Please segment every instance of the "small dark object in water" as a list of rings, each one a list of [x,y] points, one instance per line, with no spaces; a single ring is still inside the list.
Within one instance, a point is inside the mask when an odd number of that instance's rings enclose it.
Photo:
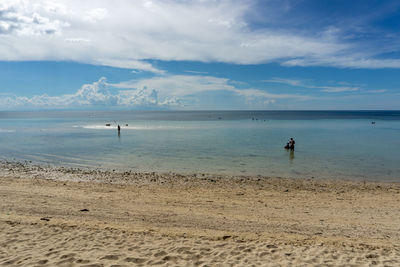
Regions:
[[[371,124],[375,124],[377,122],[373,121],[372,120]]]
[[[285,149],[289,149],[290,147],[289,143],[287,143],[284,147]]]
[[[107,123],[106,126],[111,126],[111,124],[109,123]]]
[[[89,210],[85,208],[86,209],[82,209],[79,211],[84,212],[88,212]]]
[[[128,126],[128,124],[125,125]]]
[[[223,118],[219,117],[217,118],[220,120]]]
[[[120,125],[119,124],[117,127],[118,131],[119,133],[121,129]]]

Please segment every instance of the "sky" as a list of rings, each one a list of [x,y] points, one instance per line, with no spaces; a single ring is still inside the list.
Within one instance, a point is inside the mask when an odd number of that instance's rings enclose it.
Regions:
[[[195,1],[173,0],[154,1],[140,0],[0,0],[0,110],[44,110],[71,109],[120,110],[400,110],[400,0],[246,0],[199,0]]]

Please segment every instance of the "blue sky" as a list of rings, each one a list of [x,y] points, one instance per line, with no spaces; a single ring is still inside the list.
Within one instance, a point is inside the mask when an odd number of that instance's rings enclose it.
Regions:
[[[116,1],[41,0],[35,1],[7,0],[0,2],[0,110],[75,109],[175,109],[190,110],[213,109],[304,109],[308,110],[319,109],[400,109],[400,1],[348,1],[308,0],[220,1],[211,0],[175,1],[120,0]]]

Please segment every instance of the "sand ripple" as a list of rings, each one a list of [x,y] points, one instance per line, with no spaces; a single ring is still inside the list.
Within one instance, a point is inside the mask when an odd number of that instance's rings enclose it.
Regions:
[[[364,246],[339,247],[320,244],[310,245],[300,245],[286,244],[275,240],[265,241],[212,240],[201,238],[165,237],[152,234],[130,233],[124,231],[87,229],[79,227],[59,227],[36,224],[19,224],[2,222],[0,226],[1,233],[0,264],[4,266],[147,266],[151,265],[174,266],[286,266],[367,266],[374,265],[397,266],[400,262],[400,253],[399,249],[379,248]]]

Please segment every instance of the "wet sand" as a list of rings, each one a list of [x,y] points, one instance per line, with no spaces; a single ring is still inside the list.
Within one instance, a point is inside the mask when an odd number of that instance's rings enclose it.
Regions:
[[[389,266],[400,266],[400,183],[355,182],[338,180],[294,179],[263,177],[225,176],[202,174],[191,175],[123,172],[36,166],[18,163],[0,162],[0,264],[6,266],[142,266],[154,265],[175,266]]]

